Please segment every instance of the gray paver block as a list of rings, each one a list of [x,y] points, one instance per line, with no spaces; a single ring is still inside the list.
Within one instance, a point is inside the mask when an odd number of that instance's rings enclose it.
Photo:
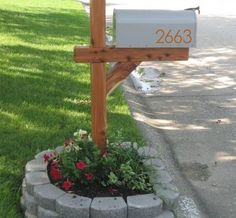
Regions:
[[[21,188],[22,188],[21,192],[22,190],[22,194],[23,196],[26,190],[26,186],[25,179],[24,177]]]
[[[128,148],[132,147],[132,143],[130,142],[122,142],[121,144],[123,148]]]
[[[60,217],[67,218],[78,218],[76,217],[85,218],[89,218],[90,216],[90,207],[92,200],[89,198],[76,195],[69,194],[65,194],[56,200],[56,212],[58,212],[60,216]]]
[[[28,172],[30,173],[26,173],[25,177],[26,189],[27,190],[29,194],[33,195],[34,187],[37,185],[41,185],[50,183],[47,173],[48,172]]]
[[[45,162],[43,161],[45,160],[39,159],[35,159],[30,161],[26,164],[25,168],[25,172],[27,173],[29,172],[40,171],[46,171],[47,167],[47,163]]]
[[[162,214],[155,218],[174,218],[174,214],[170,211],[164,211]]]
[[[175,192],[179,192],[178,188],[176,188],[178,187],[173,184],[169,183],[164,185],[163,184],[163,189],[166,189],[171,190]]]
[[[92,203],[91,206],[91,218],[127,218],[127,205],[122,197],[97,197],[99,198],[94,198]]]
[[[139,147],[137,142],[133,142],[133,147],[136,149],[140,148]]]
[[[157,157],[158,154],[156,150],[153,148],[146,146],[144,147],[140,147],[138,150],[139,155],[147,157]]]
[[[56,147],[55,151],[57,151],[55,152],[59,154],[63,151],[64,147],[65,146],[58,146],[59,147]]]
[[[156,179],[157,179],[156,183],[165,184],[169,183],[173,181],[173,179],[167,171],[159,170],[161,171],[158,171]]]
[[[150,179],[151,183],[156,184],[162,184],[164,185],[172,182],[173,180],[173,179],[167,171],[163,170],[159,170],[159,171],[152,173],[154,174],[149,175],[150,177]]]
[[[32,214],[28,211],[26,209],[25,214],[25,218],[37,218],[37,216]]]
[[[56,151],[52,150],[45,150],[35,155],[35,159],[39,159],[44,160],[44,158],[43,158],[45,154],[51,154],[52,152],[52,154]]]
[[[165,169],[165,166],[162,161],[158,158],[151,158],[149,159],[148,159],[144,161],[144,165],[149,166],[151,166],[158,169],[158,170],[162,170]]]
[[[158,195],[159,196],[160,196],[167,205],[175,205],[177,202],[180,195],[179,192],[177,192],[167,189],[160,189],[156,191]]]
[[[35,199],[39,205],[40,206],[46,209],[53,210],[55,211],[56,209],[56,200],[60,197],[66,193],[54,185],[52,184],[43,184],[45,185],[41,185],[35,186],[34,191],[34,195]]]
[[[178,187],[170,183],[166,183],[168,184],[155,184],[153,188],[154,188],[155,192],[158,192],[158,190],[163,189],[165,189],[176,192],[179,192],[179,189],[177,188]]]
[[[37,208],[38,206],[33,196],[29,194],[26,192],[25,192],[24,196],[24,200],[25,206],[27,210],[30,214],[37,215]]]
[[[131,143],[133,142],[123,142],[120,144],[124,147],[122,148],[127,148],[127,149],[132,147],[137,150],[139,146],[138,145],[136,142]]]
[[[127,197],[128,211],[128,218],[151,218],[156,217],[162,213],[162,200],[157,196],[153,194],[144,194],[146,195],[141,195],[131,196]]]
[[[20,201],[21,208],[24,212],[26,210],[25,199],[23,196],[21,196]]]
[[[39,206],[38,209],[38,218],[60,218],[59,214],[54,211],[48,210],[45,209]]]

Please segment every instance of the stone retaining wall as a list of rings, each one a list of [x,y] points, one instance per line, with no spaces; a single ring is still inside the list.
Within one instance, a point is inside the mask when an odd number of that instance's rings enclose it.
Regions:
[[[47,163],[44,162],[43,155],[50,152],[48,151],[44,151],[36,155],[35,158],[27,163],[25,169],[25,177],[23,181],[22,188],[21,206],[25,214],[25,218],[106,218],[175,218],[172,212],[166,209],[168,205],[173,205],[177,202],[179,195],[177,188],[173,185],[171,176],[166,172],[161,160],[157,158],[157,153],[154,149],[147,147],[138,149],[139,153],[149,157],[144,164],[152,166],[158,172],[152,174],[151,179],[155,186],[157,194],[149,194],[129,196],[126,203],[122,197],[98,197],[93,199],[73,194],[67,193],[50,183],[50,182],[47,172]],[[55,150],[60,151],[62,147],[59,147]]]

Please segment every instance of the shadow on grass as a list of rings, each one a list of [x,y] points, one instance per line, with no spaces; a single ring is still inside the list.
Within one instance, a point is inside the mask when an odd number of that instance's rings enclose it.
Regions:
[[[78,128],[89,130],[91,125],[90,104],[90,82],[89,65],[84,64],[78,65],[73,62],[73,47],[77,44],[87,43],[89,33],[87,16],[84,11],[73,9],[56,9],[48,7],[42,8],[32,8],[28,7],[17,10],[8,10],[0,9],[0,91],[0,176],[0,217],[21,217],[19,206],[19,193],[16,187],[20,187],[25,164],[28,160],[32,159],[36,152],[59,145]],[[109,114],[109,127],[112,137],[116,138],[118,131],[134,140],[133,136],[139,137],[134,129],[136,129],[131,117],[127,113],[128,109],[119,90],[115,94],[117,101],[111,96],[109,103],[111,110]],[[124,113],[117,113],[117,105],[124,105]]]
[[[76,65],[73,61],[73,45],[84,43],[88,41],[88,20],[87,16],[83,11],[77,10],[66,10],[56,11],[52,8],[43,9],[39,8],[34,8],[34,14],[31,9],[19,11],[5,10],[0,9],[0,33],[1,37],[0,48],[1,57],[0,62],[0,170],[1,177],[0,182],[0,216],[5,217],[22,217],[19,208],[19,194],[18,189],[22,180],[23,168],[28,160],[32,159],[37,150],[41,150],[51,148],[60,144],[74,132],[79,127],[87,129],[90,118],[90,100],[89,69],[88,65]]]

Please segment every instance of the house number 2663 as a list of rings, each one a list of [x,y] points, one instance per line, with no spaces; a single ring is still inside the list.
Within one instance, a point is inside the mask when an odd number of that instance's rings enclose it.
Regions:
[[[158,38],[156,42],[157,43],[159,44],[168,43],[168,44],[173,43],[178,44],[183,43],[188,44],[192,42],[192,33],[190,29],[178,30],[175,32],[171,30],[167,31],[165,31],[162,29],[158,29],[156,32]]]

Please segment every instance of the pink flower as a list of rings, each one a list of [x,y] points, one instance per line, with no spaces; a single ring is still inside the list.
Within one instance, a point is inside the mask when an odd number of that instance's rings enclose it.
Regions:
[[[115,194],[113,193],[118,192],[118,190],[111,187],[110,187],[106,190],[112,194]]]
[[[75,142],[71,139],[66,139],[64,142],[64,147],[67,147],[73,144]]]
[[[94,175],[90,172],[85,174],[87,181],[92,181],[94,177]]]
[[[51,153],[45,153],[43,157],[45,162],[48,162],[53,156],[53,154]]]
[[[103,150],[101,153],[102,157],[104,157],[104,158],[108,156],[108,153],[107,149]]]
[[[67,179],[66,182],[65,180],[62,186],[63,189],[67,191],[71,189],[73,187],[74,183],[71,181]]]
[[[85,165],[84,161],[81,160],[76,163],[76,167],[77,169],[82,170],[86,167],[86,163]]]

